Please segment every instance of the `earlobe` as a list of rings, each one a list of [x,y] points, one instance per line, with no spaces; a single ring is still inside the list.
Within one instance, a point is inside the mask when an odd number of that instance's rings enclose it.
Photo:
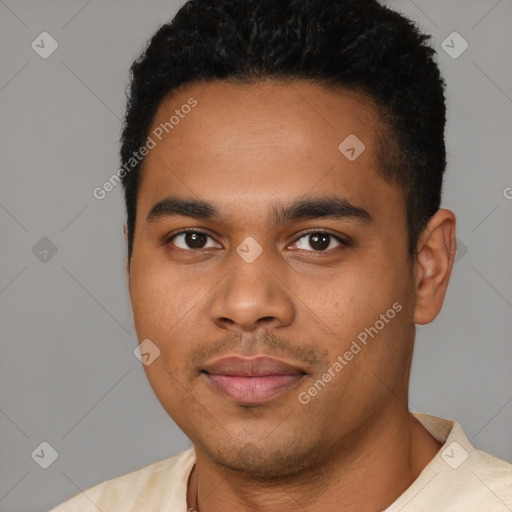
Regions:
[[[456,222],[454,214],[450,210],[442,209],[434,214],[419,239],[415,267],[416,302],[414,322],[421,325],[426,324],[434,320],[441,310],[452,270],[456,252],[455,229]]]

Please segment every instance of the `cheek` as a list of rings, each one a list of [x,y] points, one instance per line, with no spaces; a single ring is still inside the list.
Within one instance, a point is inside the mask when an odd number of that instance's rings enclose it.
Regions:
[[[136,331],[139,341],[150,339],[159,349],[159,355],[151,364],[143,366],[150,386],[165,410],[170,414],[186,403],[187,396],[184,390],[187,386],[188,377],[184,369],[189,356],[196,330],[192,329],[194,307],[201,295],[195,290],[182,281],[180,275],[153,263],[147,259],[140,266],[135,259],[131,272],[129,289]]]
[[[342,269],[331,275],[323,284],[314,288],[313,292],[310,286],[308,293],[305,289],[297,291],[297,295],[305,297],[304,302],[309,310],[335,334],[342,333],[350,334],[359,329],[375,322],[392,304],[403,296],[402,285],[398,275],[384,265],[374,264]]]
[[[139,340],[149,339],[155,343],[160,351],[159,357],[150,365],[144,367],[149,381],[157,395],[168,395],[169,389],[173,389],[172,395],[180,395],[184,382],[191,377],[186,370],[186,365],[197,342],[205,337],[207,317],[205,313],[205,291],[200,279],[191,279],[175,269],[170,270],[169,265],[153,262],[148,258],[134,259],[129,288],[136,331]],[[137,263],[143,261],[142,265]]]
[[[130,280],[130,295],[136,327],[139,335],[149,337],[162,338],[162,342],[176,329],[183,329],[183,325],[187,324],[189,315],[200,306],[202,295],[197,287],[196,281],[185,279],[179,271],[171,270],[164,265],[152,263],[147,258],[142,266],[135,263]]]

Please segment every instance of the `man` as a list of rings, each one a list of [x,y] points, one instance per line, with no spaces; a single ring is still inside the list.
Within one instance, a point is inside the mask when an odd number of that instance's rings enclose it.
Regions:
[[[457,423],[408,411],[408,386],[416,324],[431,323],[442,307],[455,256],[455,216],[439,206],[445,165],[443,84],[428,41],[409,20],[371,0],[193,0],[185,4],[171,23],[160,28],[134,66],[121,150],[127,211],[128,281],[137,334],[146,355],[145,372],[160,403],[193,443],[194,449],[96,486],[53,510],[57,511],[285,511],[512,511],[512,465],[473,448]]]

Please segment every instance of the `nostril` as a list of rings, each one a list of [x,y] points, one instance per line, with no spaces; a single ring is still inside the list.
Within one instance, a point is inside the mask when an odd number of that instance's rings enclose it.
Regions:
[[[226,317],[222,317],[218,320],[221,322],[229,324],[234,324],[235,322],[231,319]]]

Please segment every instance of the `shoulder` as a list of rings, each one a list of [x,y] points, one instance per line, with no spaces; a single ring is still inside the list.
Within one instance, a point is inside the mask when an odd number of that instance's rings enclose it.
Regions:
[[[484,494],[493,493],[496,497],[501,498],[506,505],[512,508],[512,464],[483,451],[475,450],[471,454],[471,464],[469,468],[480,484],[475,486],[475,491]]]
[[[447,511],[481,512],[482,510],[505,511],[512,510],[512,465],[504,460],[470,446],[462,446],[455,441],[443,447],[437,466],[438,473],[433,482],[432,488],[425,490],[432,503],[440,504],[445,502]]]
[[[55,508],[50,512],[96,512],[100,509],[104,512],[124,510],[123,512],[146,510],[179,510],[186,501],[186,487],[189,475],[195,462],[195,452],[192,448],[177,455],[157,462],[137,470],[115,478],[107,480],[78,494],[74,497]],[[165,509],[161,507],[165,504]]]
[[[478,449],[472,445],[457,422],[426,415],[414,414],[421,422],[442,445],[440,450],[415,481],[395,503],[385,511],[396,512],[403,510],[410,512],[423,512],[433,510],[447,512],[482,512],[483,510],[504,511],[512,510],[512,465],[506,461]]]

